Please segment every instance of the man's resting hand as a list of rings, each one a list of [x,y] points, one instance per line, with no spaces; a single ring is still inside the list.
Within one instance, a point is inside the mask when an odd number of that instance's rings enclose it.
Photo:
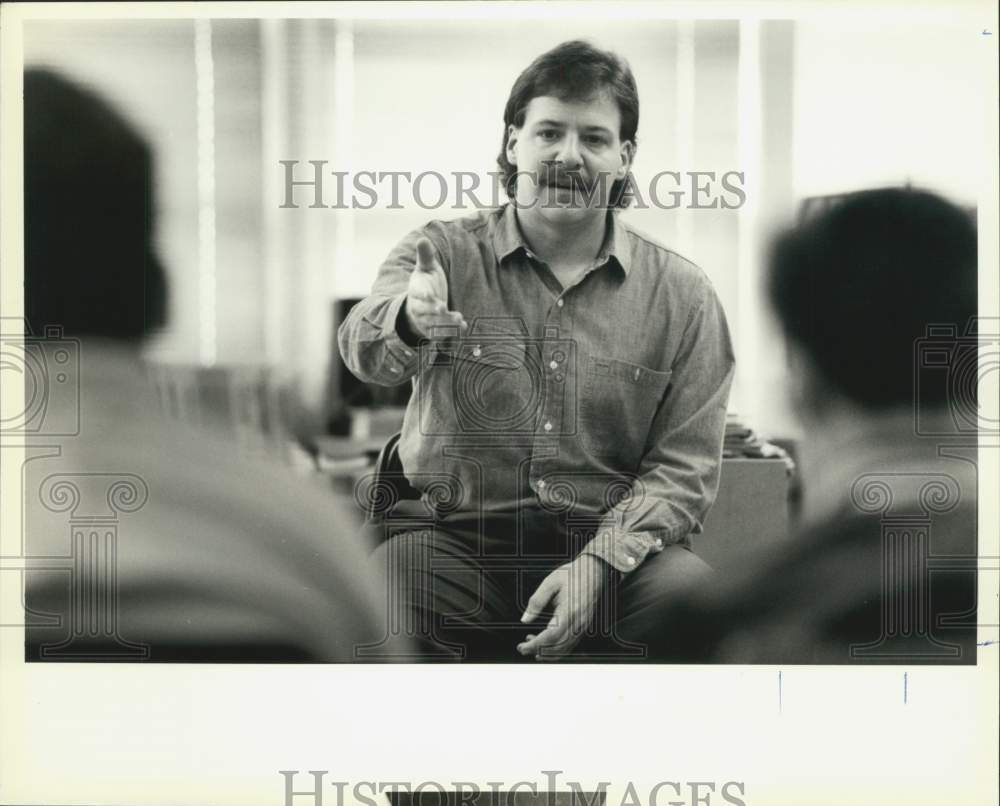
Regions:
[[[537,660],[558,660],[572,651],[593,619],[595,608],[603,593],[609,567],[602,559],[584,553],[571,562],[561,566],[547,576],[530,599],[521,620],[525,624],[536,620],[550,601],[554,603],[554,612],[545,629],[536,635],[530,634],[517,648],[522,655],[534,655]]]

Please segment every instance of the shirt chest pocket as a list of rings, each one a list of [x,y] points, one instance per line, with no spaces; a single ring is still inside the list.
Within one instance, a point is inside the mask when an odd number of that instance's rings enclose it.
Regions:
[[[668,387],[672,372],[660,371],[622,360],[591,356],[587,364],[580,409],[579,433],[583,447],[589,452],[610,461],[618,470],[634,471],[637,467],[645,447],[653,419]]]
[[[437,347],[431,363],[434,392],[434,406],[445,406],[449,410],[436,413],[458,433],[490,435],[503,434],[529,434],[534,432],[541,409],[542,398],[536,362],[528,360],[525,339],[514,335],[490,336],[460,339]]]

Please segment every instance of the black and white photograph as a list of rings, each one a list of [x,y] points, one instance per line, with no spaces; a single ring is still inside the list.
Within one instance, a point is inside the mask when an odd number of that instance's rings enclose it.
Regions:
[[[367,806],[561,804],[993,803],[997,795],[998,509],[1000,309],[997,263],[997,10],[988,3],[813,3],[23,3],[3,6],[2,187],[0,666],[4,679],[2,803],[363,803]],[[879,750],[892,736],[903,750],[887,761]]]

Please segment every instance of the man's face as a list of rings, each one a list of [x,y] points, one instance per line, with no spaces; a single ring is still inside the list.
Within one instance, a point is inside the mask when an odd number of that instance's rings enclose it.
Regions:
[[[534,97],[529,103],[522,128],[510,127],[506,158],[518,171],[516,198],[520,216],[540,216],[555,224],[578,223],[601,214],[608,205],[612,183],[627,176],[633,153],[633,143],[619,139],[621,117],[618,106],[608,91],[602,91],[585,101],[563,101],[551,96]]]

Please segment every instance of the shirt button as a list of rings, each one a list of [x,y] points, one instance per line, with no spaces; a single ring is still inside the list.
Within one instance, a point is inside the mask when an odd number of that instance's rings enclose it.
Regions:
[[[631,566],[637,565],[636,564],[636,560],[633,556],[628,556],[626,559],[627,564]]]
[[[564,302],[561,298],[557,300],[556,304],[559,308],[563,308]]]
[[[657,538],[656,543],[657,548],[658,548],[662,549],[664,545],[662,539],[658,539]]]
[[[560,383],[564,380],[564,376],[562,374],[558,374],[555,376],[555,380]]]
[[[546,422],[543,427],[546,432],[550,432],[552,430],[553,426],[551,422]]]
[[[472,352],[472,355],[477,358],[481,356],[482,352],[481,348],[477,345]]]
[[[540,490],[544,490],[546,486],[546,484],[545,480],[539,480],[537,485]]]
[[[554,360],[549,363],[550,368],[554,370],[558,368],[558,363]]]

